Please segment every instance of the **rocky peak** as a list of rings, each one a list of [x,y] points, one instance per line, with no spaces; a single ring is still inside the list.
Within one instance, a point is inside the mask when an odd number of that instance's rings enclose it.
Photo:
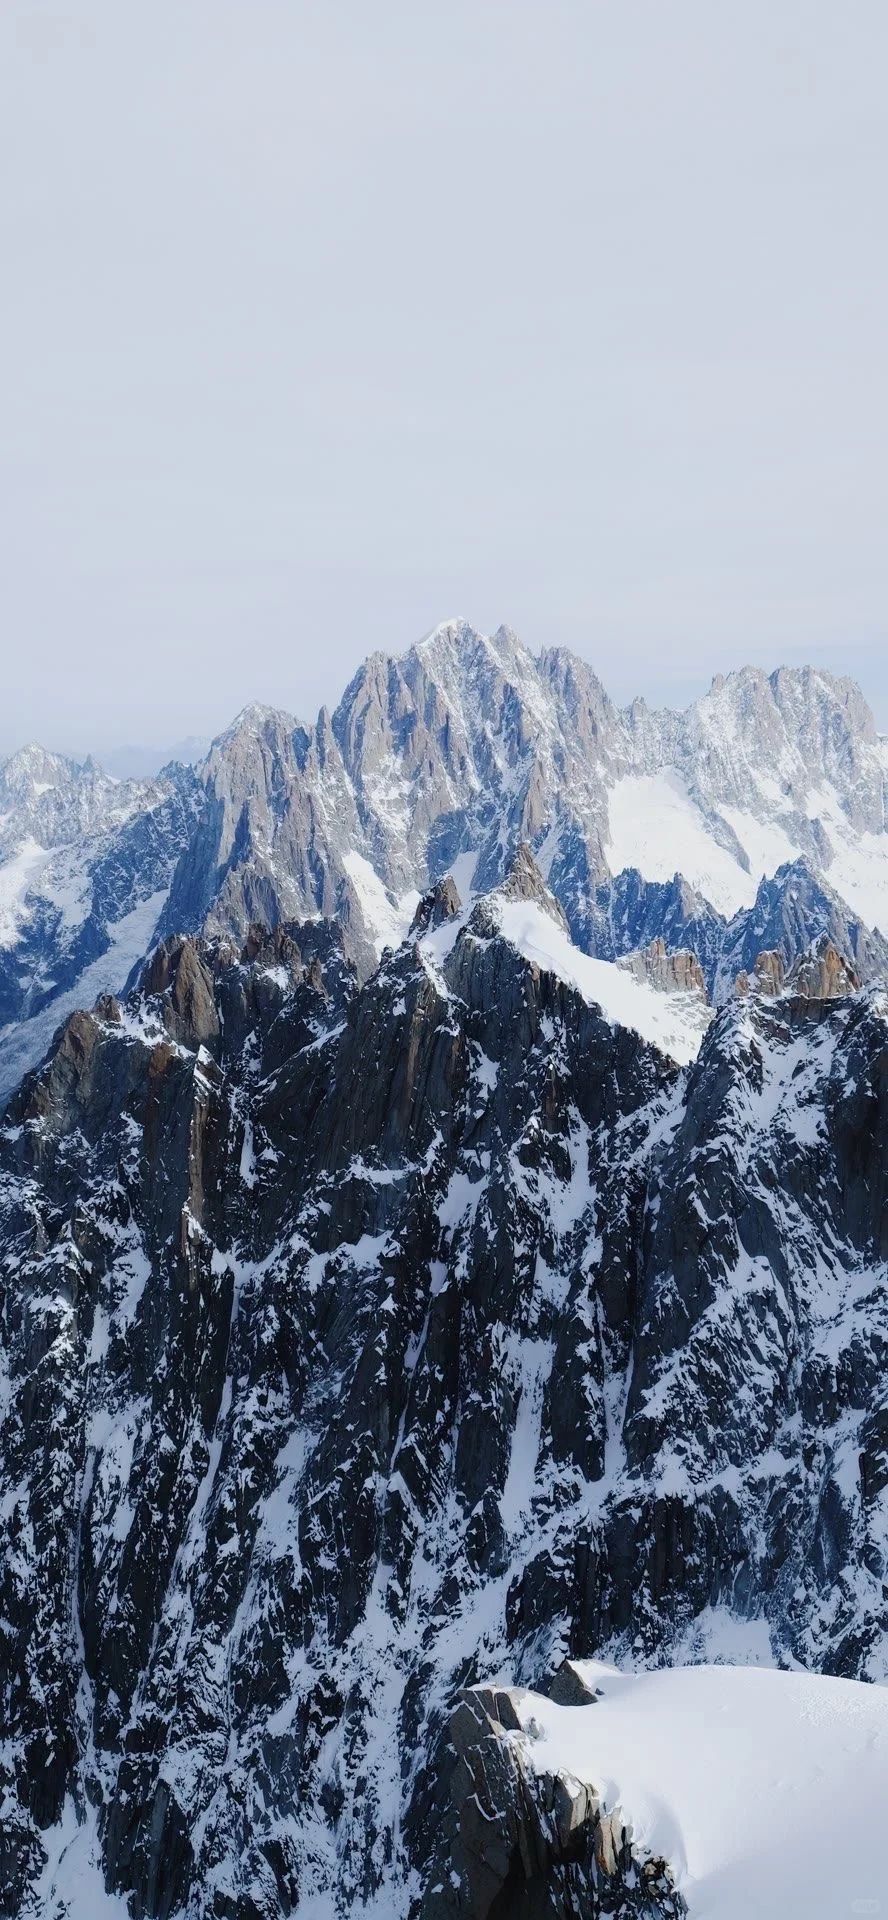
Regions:
[[[730,993],[732,981],[739,972],[752,978],[761,952],[778,955],[783,974],[816,938],[825,935],[863,981],[888,980],[888,943],[879,932],[868,928],[806,857],[781,866],[772,877],[761,879],[752,909],[738,915],[724,928],[716,971],[716,999],[723,999]],[[775,990],[782,989],[782,976]],[[771,975],[776,978],[776,962]]]
[[[657,936],[644,948],[631,952],[620,959],[618,964],[636,978],[662,992],[696,992],[709,1004],[709,996],[704,973],[695,954],[688,949],[669,950],[662,936]]]
[[[81,771],[80,763],[68,757],[50,753],[37,742],[31,742],[0,762],[0,794],[6,806],[32,801],[38,793],[76,779]]]
[[[50,753],[34,742],[0,764],[0,862],[30,841],[42,849],[58,848],[124,827],[139,816],[157,811],[171,795],[187,792],[197,784],[191,770],[174,765],[155,778],[140,780],[115,780],[90,757],[81,762],[66,756]]]
[[[783,668],[769,675],[761,669],[746,667],[730,675],[687,712],[687,741],[699,757],[700,772],[697,783],[704,797],[741,807],[758,789],[761,773],[778,780],[785,796],[785,813],[804,812],[809,793],[823,782],[833,782],[844,796],[850,819],[859,827],[874,826],[881,818],[884,778],[873,717],[856,683],[810,668]]]
[[[764,950],[757,955],[751,975],[745,968],[738,973],[735,984],[735,994],[741,997],[753,993],[772,999],[783,992],[785,972],[782,956],[777,950]]]
[[[531,901],[542,907],[563,931],[569,935],[570,930],[567,918],[559,902],[546,884],[529,847],[526,842],[520,842],[516,850],[504,880],[496,890],[496,895],[506,900],[516,901],[520,900]]]
[[[418,905],[409,929],[409,936],[418,938],[458,915],[462,910],[462,902],[452,875],[448,875],[444,880],[439,881],[423,895]]]
[[[570,1916],[570,1920],[600,1920],[607,1914],[622,1920],[682,1920],[688,1911],[670,1863],[635,1846],[630,1819],[620,1807],[606,1809],[597,1788],[564,1769],[536,1769],[520,1713],[524,1697],[520,1690],[479,1686],[464,1691],[449,1721],[449,1741],[456,1760],[451,1773],[451,1804],[438,1839],[436,1869],[422,1905],[420,1920],[544,1920],[544,1915]]]
[[[213,976],[205,961],[202,945],[196,938],[180,935],[161,942],[151,957],[142,976],[141,991],[148,999],[158,1002],[163,1025],[172,1038],[195,1051],[202,1045],[211,1046],[218,1038],[220,1031],[219,1015],[216,1007]]]
[[[788,971],[784,981],[784,991],[799,998],[817,1000],[831,1000],[858,992],[861,987],[861,978],[825,933],[796,959]]]
[[[825,932],[785,969],[782,954],[775,950],[765,950],[758,954],[752,974],[743,969],[737,976],[735,991],[740,997],[753,993],[765,998],[776,998],[784,993],[801,1000],[831,1000],[859,991],[863,983],[855,970]]]

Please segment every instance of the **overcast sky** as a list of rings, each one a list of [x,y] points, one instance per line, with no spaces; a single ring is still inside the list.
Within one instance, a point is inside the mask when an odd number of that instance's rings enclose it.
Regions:
[[[812,661],[856,674],[888,729],[888,249],[886,245],[888,10],[884,0],[447,0],[447,5],[286,0],[4,1],[0,10],[0,621],[0,751],[31,737],[72,749],[213,733],[252,697],[314,716],[372,647],[401,651],[441,618],[460,612],[485,629],[507,620],[532,647],[564,642],[590,659],[613,694],[682,702],[732,664]]]

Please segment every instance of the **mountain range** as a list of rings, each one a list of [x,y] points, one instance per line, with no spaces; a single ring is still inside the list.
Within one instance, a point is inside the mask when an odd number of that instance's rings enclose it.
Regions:
[[[464,895],[497,884],[521,841],[529,845],[583,952],[614,959],[657,938],[696,951],[716,1003],[763,947],[779,948],[786,963],[825,926],[865,981],[883,975],[888,954],[880,929],[888,926],[887,748],[855,683],[810,669],[736,672],[683,713],[650,711],[641,700],[620,712],[586,663],[557,648],[534,658],[505,627],[490,638],[450,621],[399,659],[375,654],[360,668],[333,714],[324,708],[312,728],[275,709],[247,707],[195,768],[174,764],[150,781],[114,781],[89,760],[81,765],[29,746],[0,766],[0,1093],[41,1057],[63,1012],[103,990],[118,990],[158,936],[174,931],[242,932],[254,919],[271,926],[317,914],[337,919],[362,978],[406,931],[419,893],[451,870]]]
[[[813,671],[734,674],[683,715],[614,709],[589,668],[559,651],[533,659],[505,629],[488,639],[452,622],[398,660],[373,657],[312,729],[267,708],[244,712],[201,763],[134,784],[28,749],[1,768],[7,1094],[0,1136],[0,1912],[47,1920],[280,1920],[598,1920],[782,1914],[802,1887],[811,1919],[876,1908],[888,1626],[888,1072],[886,749],[855,686]],[[815,1870],[827,1804],[843,1831]],[[713,1665],[742,1667],[733,1693]]]

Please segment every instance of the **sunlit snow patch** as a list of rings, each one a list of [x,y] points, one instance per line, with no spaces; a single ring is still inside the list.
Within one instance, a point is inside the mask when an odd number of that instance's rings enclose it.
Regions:
[[[534,1768],[566,1771],[598,1790],[608,1809],[620,1806],[638,1850],[667,1857],[694,1920],[839,1920],[839,1916],[888,1912],[884,1863],[884,1810],[888,1802],[888,1690],[864,1683],[803,1673],[728,1666],[674,1668],[632,1675],[592,1662],[578,1664],[585,1681],[602,1696],[592,1705],[561,1707],[531,1692],[515,1696]]]
[[[386,947],[398,948],[404,940],[420,898],[418,891],[409,891],[397,903],[393,903],[370,862],[354,850],[344,855],[343,864],[353,885],[365,926],[379,959]]]
[[[634,866],[648,882],[669,882],[677,872],[717,910],[728,917],[754,903],[761,872],[745,871],[735,856],[716,842],[704,814],[689,795],[682,776],[673,768],[650,775],[631,775],[618,780],[609,794],[608,860],[613,874]],[[784,834],[780,836],[781,851],[772,870],[797,854]]]
[[[862,832],[851,826],[833,787],[823,786],[809,796],[807,810],[809,817],[821,819],[833,851],[833,858],[824,870],[827,881],[842,897],[867,926],[876,928],[888,938],[888,833]]]
[[[695,1058],[713,1014],[701,996],[693,993],[660,993],[616,965],[592,958],[576,947],[543,908],[531,901],[500,901],[497,910],[503,934],[526,957],[578,989],[588,1002],[598,1005],[609,1021],[633,1030],[679,1064],[685,1065]]]
[[[684,779],[675,767],[649,775],[627,775],[616,782],[609,795],[608,860],[613,874],[635,867],[647,882],[669,882],[677,872],[717,911],[729,918],[754,904],[759,882],[810,851],[790,834],[780,814],[786,810],[786,797],[775,783],[762,776],[758,783],[761,803],[773,809],[773,818],[720,803],[719,814],[734,834],[749,863],[748,869],[714,838],[710,822],[688,792]],[[826,784],[810,792],[804,809],[809,819],[822,823],[833,857],[825,857],[821,869],[826,880],[867,927],[877,927],[888,936],[888,833],[863,832],[852,826],[834,788]]]

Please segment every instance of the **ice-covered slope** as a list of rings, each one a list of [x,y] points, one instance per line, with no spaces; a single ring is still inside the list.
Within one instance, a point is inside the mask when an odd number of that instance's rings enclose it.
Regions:
[[[639,1853],[666,1856],[692,1920],[837,1920],[837,1916],[878,1915],[885,1900],[884,1809],[888,1801],[888,1690],[845,1679],[731,1666],[701,1666],[631,1675],[593,1662],[577,1664],[585,1681],[599,1696],[594,1704],[561,1706],[534,1692],[512,1695],[524,1732],[524,1754],[535,1771],[563,1771],[594,1787],[609,1810],[620,1807]]]
[[[695,1059],[713,1013],[697,993],[662,994],[614,965],[585,955],[535,902],[503,901],[496,909],[502,933],[525,957],[578,989],[586,1001],[601,1008],[607,1019],[636,1033],[682,1065]]]

